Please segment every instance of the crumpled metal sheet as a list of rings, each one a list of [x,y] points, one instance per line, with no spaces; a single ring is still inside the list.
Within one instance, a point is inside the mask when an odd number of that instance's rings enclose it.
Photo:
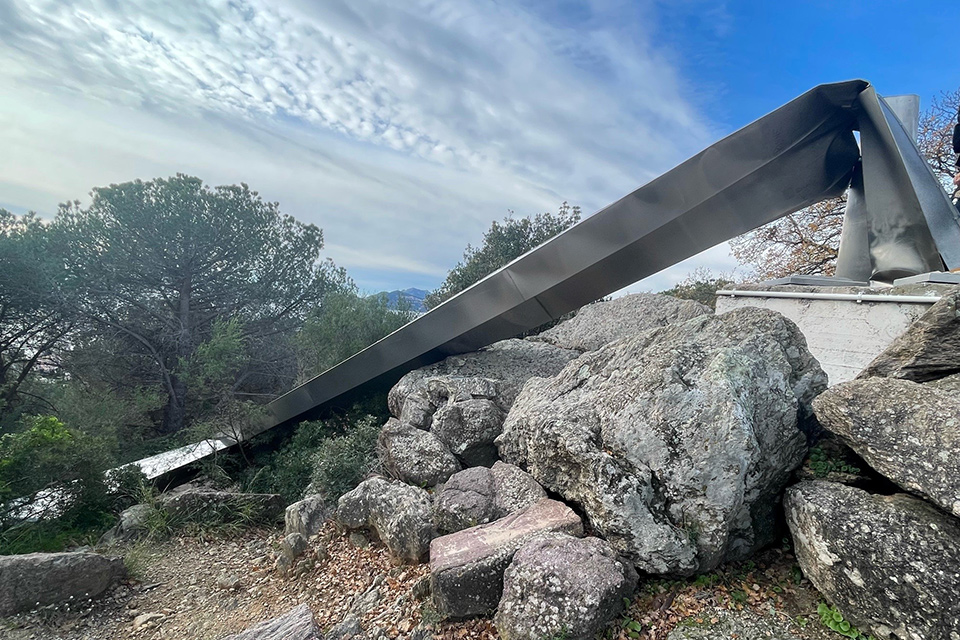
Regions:
[[[469,352],[536,327],[720,243],[814,203],[843,193],[855,178],[848,213],[850,225],[844,227],[840,274],[855,280],[940,269],[941,259],[950,267],[960,267],[960,231],[952,205],[895,115],[866,81],[856,80],[819,86],[725,138],[523,256],[390,335],[267,405],[270,417],[264,428],[308,416],[318,408],[375,384],[390,385],[407,372],[457,353]],[[864,162],[855,135],[860,130]]]

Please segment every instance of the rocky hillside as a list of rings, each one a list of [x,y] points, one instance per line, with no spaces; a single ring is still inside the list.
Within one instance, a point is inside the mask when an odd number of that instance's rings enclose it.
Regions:
[[[285,534],[255,565],[265,580],[328,584],[352,554],[376,565],[372,551],[389,564],[361,585],[342,572],[341,606],[303,592],[259,610],[261,623],[231,638],[423,638],[431,635],[539,640],[543,638],[839,638],[960,639],[960,467],[960,381],[960,325],[956,292],[943,298],[854,381],[827,389],[826,377],[796,326],[775,312],[749,307],[718,316],[696,303],[644,294],[596,304],[536,339],[510,340],[409,373],[389,392],[390,419],[381,430],[377,449],[384,475],[371,476],[332,505],[313,495],[285,509]],[[0,614],[107,591],[120,576],[114,561],[90,553],[0,558]],[[163,498],[163,509],[184,519],[244,513],[268,522],[280,506],[272,496],[219,493],[193,486]],[[109,538],[115,542],[138,537],[144,513],[126,513]],[[163,637],[162,610],[149,627]],[[258,573],[235,575],[242,585]],[[99,581],[79,584],[78,573]]]

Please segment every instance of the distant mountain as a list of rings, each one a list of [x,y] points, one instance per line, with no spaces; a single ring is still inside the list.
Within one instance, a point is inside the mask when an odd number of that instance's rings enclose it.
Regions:
[[[424,313],[428,310],[424,303],[424,299],[430,292],[412,287],[404,290],[397,290],[386,292],[387,299],[391,308],[396,308],[398,301],[402,298],[408,301],[413,311],[420,313]]]

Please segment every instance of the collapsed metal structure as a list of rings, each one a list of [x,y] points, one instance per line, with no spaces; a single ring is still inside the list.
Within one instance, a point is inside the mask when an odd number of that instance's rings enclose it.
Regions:
[[[409,371],[452,355],[471,351],[531,329],[725,241],[812,204],[849,192],[836,275],[853,280],[885,280],[960,266],[960,222],[954,207],[915,144],[915,133],[909,133],[888,104],[866,80],[820,85],[713,145],[526,254],[378,342],[267,405],[274,425],[293,420],[372,382],[392,383]]]
[[[718,244],[822,200],[849,193],[836,275],[851,280],[885,280],[960,266],[960,223],[957,212],[915,144],[916,121],[909,133],[891,106],[864,80],[820,85],[732,134],[521,257],[388,336],[267,405],[269,417],[259,431],[301,419],[372,384],[392,384],[405,373],[455,354],[468,352],[534,328]],[[213,450],[233,442],[212,442]]]

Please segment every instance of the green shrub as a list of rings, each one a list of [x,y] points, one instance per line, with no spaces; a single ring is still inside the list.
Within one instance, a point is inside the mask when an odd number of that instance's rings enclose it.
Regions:
[[[345,415],[320,421],[301,422],[285,444],[264,456],[260,456],[235,477],[246,490],[281,494],[288,503],[299,500],[310,485],[329,500],[335,500],[358,484],[373,468],[376,458],[376,442],[384,417],[361,412],[371,407],[359,404]]]
[[[357,486],[365,476],[373,471],[376,463],[376,446],[381,424],[379,420],[373,416],[364,416],[348,432],[341,436],[328,438],[322,442],[313,461],[314,467],[311,479],[311,487],[330,503]]]
[[[114,515],[135,501],[136,488],[142,481],[142,474],[138,468],[126,468],[105,476],[111,460],[106,444],[98,439],[68,427],[52,416],[29,416],[22,419],[20,431],[0,437],[0,554],[23,553],[33,551],[57,551],[70,544],[87,544],[113,523]]]

